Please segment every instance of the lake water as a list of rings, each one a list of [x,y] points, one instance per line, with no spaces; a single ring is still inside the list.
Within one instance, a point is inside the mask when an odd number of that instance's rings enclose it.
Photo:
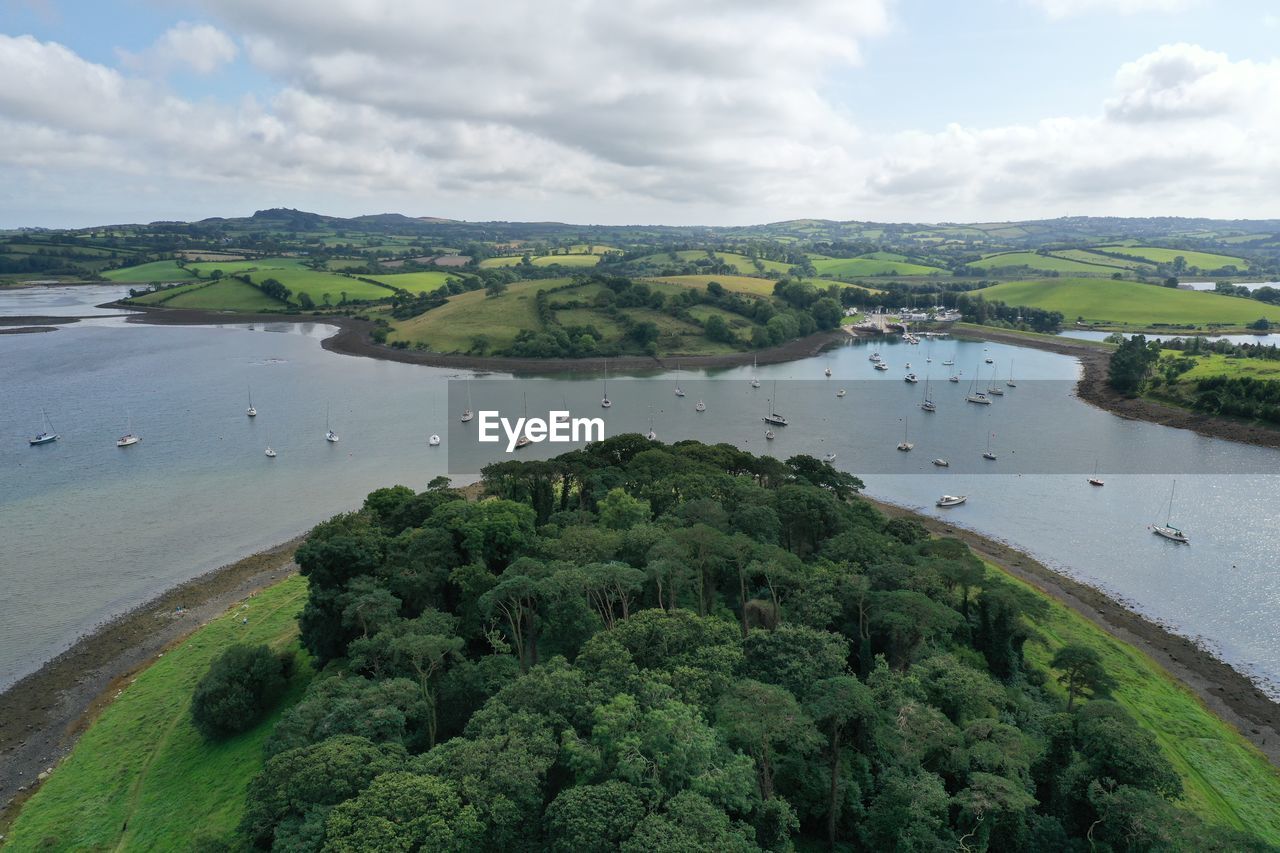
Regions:
[[[1070,396],[1077,362],[1052,353],[974,342],[849,344],[817,358],[758,368],[762,388],[750,389],[751,367],[679,375],[688,397],[674,397],[675,375],[608,379],[613,409],[600,410],[601,377],[593,373],[517,380],[499,374],[450,384],[467,373],[336,355],[318,346],[331,329],[315,325],[168,327],[137,325],[113,318],[76,323],[49,334],[0,336],[0,582],[0,688],[31,671],[95,624],[188,578],[289,538],[330,515],[355,507],[370,489],[399,482],[420,488],[437,473],[476,471],[473,438],[457,420],[469,386],[476,408],[496,405],[505,414],[542,414],[566,401],[573,412],[605,417],[609,433],[655,429],[661,437],[729,441],[758,453],[837,455],[835,465],[863,476],[871,495],[949,519],[1019,547],[1206,644],[1271,690],[1280,680],[1280,551],[1272,539],[1280,519],[1280,453],[1113,417]],[[1013,367],[1018,385],[988,408],[962,402],[975,369],[1004,378]],[[1178,483],[1174,522],[1188,531],[1194,544],[1182,547],[1150,535],[1145,525],[1164,519],[1174,478]],[[922,380],[928,372],[939,412],[928,416],[917,409],[924,387],[902,382],[908,360]],[[774,397],[793,422],[766,442],[760,420]],[[42,407],[63,437],[52,446],[28,447],[25,439],[39,430]],[[932,506],[942,492],[970,495],[967,505],[942,512]],[[124,450],[113,445],[130,420],[142,443]],[[1108,482],[1101,490],[1084,484],[1096,458]],[[520,451],[532,459],[564,448],[541,443]],[[866,357],[878,348],[892,369],[878,374]],[[990,433],[1000,459],[990,464],[979,456]],[[905,419],[915,451],[899,453]],[[326,411],[341,443],[324,442]],[[244,415],[250,385],[258,418]],[[262,456],[268,439],[281,455],[273,461]],[[929,464],[939,454],[953,460],[948,470]],[[445,436],[443,447],[428,447],[431,432]],[[964,371],[962,383],[945,382],[950,371]],[[700,397],[709,411],[692,411]]]
[[[1249,334],[1227,334],[1225,335],[1206,335],[1201,337],[1210,342],[1224,340],[1237,344],[1244,343],[1249,344],[1280,345],[1280,335],[1268,334],[1259,335]],[[1065,337],[1083,340],[1101,341],[1110,336],[1113,332],[1068,329],[1059,333],[1060,337]],[[1153,340],[1166,341],[1180,338],[1184,339],[1195,336],[1170,334],[1145,334],[1146,340]]]
[[[1199,291],[1213,291],[1216,287],[1216,281],[1201,281],[1187,282],[1185,281],[1180,283],[1191,289]],[[1245,287],[1250,290],[1254,290],[1264,286],[1280,288],[1280,282],[1274,281],[1262,281],[1258,282],[1232,282],[1233,285]]]

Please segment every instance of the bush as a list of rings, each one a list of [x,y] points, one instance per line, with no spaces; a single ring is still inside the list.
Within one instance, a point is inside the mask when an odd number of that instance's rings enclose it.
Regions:
[[[194,725],[207,740],[218,740],[251,729],[279,698],[293,669],[293,652],[275,653],[267,645],[251,646],[238,644],[231,647],[212,663],[208,671],[197,685],[192,698],[191,711]]]

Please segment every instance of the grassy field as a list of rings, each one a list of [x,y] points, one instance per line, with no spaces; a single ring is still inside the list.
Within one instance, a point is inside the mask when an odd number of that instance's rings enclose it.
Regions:
[[[988,256],[978,261],[971,262],[967,266],[974,268],[997,270],[1009,268],[1024,267],[1051,272],[1095,274],[1102,275],[1108,274],[1108,269],[1098,265],[1085,263],[1063,257],[1045,256],[1032,252],[1008,252]]]
[[[783,275],[787,274],[790,267],[782,262],[761,259],[760,264],[763,269],[757,267],[752,259],[742,254],[729,252],[714,252],[719,261],[734,266],[740,274],[748,276],[762,272]],[[697,261],[709,258],[705,250],[683,250],[674,253],[678,261],[672,261],[671,254],[655,254],[644,257],[639,261],[660,265],[668,263]]]
[[[1099,249],[1116,251],[1123,254],[1142,257],[1158,263],[1170,263],[1180,256],[1184,258],[1188,267],[1195,267],[1205,270],[1212,270],[1231,265],[1241,270],[1249,269],[1249,263],[1246,259],[1225,255],[1178,249],[1172,249],[1157,247],[1131,246],[1116,247],[1100,246]]]
[[[1117,682],[1111,696],[1154,735],[1184,781],[1183,805],[1208,821],[1250,831],[1272,844],[1280,844],[1280,776],[1262,755],[1237,732],[1207,709],[1198,698],[1139,650],[1117,640],[1079,614],[1052,599],[1041,596],[1049,604],[1044,614],[1032,622],[1037,634],[1024,646],[1027,660],[1045,669],[1056,650],[1067,644],[1083,644],[1097,651],[1108,674]],[[1050,679],[1046,688],[1062,695],[1062,687]],[[1030,590],[1031,586],[1005,575],[1011,581]]]
[[[1280,307],[1242,298],[1122,281],[1099,279],[1058,278],[1042,280],[1006,282],[973,292],[989,300],[1062,312],[1069,323],[1082,316],[1088,322],[1144,328],[1159,324],[1243,326],[1264,316],[1273,321],[1280,321]]]
[[[164,260],[128,267],[106,271],[102,273],[103,277],[111,281],[126,283],[142,283],[178,281],[193,278],[191,273],[177,266],[176,262],[172,260]]]
[[[426,271],[395,274],[364,276],[396,288],[418,293],[436,290],[450,278],[462,278],[461,274],[436,271]]]
[[[253,286],[235,279],[224,279],[206,286],[189,289],[183,288],[183,292],[163,302],[164,307],[192,309],[242,311],[246,312],[279,310],[285,307],[283,303],[268,296]]]
[[[1178,382],[1192,382],[1197,380],[1220,376],[1231,378],[1250,378],[1273,381],[1280,380],[1280,361],[1252,358],[1236,358],[1211,353],[1193,356],[1197,363],[1195,367],[1179,375]],[[1161,358],[1170,359],[1183,357],[1187,354],[1174,350],[1164,350]]]
[[[67,758],[23,808],[10,831],[5,850],[189,850],[197,837],[228,838],[241,817],[246,786],[262,765],[261,745],[284,707],[299,699],[312,673],[300,651],[297,672],[278,711],[252,730],[217,745],[206,744],[191,725],[188,707],[195,684],[213,659],[234,642],[269,643],[273,648],[298,650],[296,617],[305,602],[308,584],[299,575],[265,590],[204,627],[141,673],[90,727]]]
[[[746,276],[720,275],[683,275],[656,277],[644,280],[651,283],[668,283],[703,290],[709,282],[715,281],[721,284],[727,291],[760,296],[772,296],[775,280]]]
[[[512,284],[500,297],[488,297],[484,291],[474,291],[451,297],[445,305],[408,320],[394,322],[389,341],[403,340],[412,343],[424,342],[432,350],[438,352],[466,352],[472,348],[474,337],[483,336],[488,339],[492,348],[503,348],[510,344],[521,329],[535,329],[539,327],[534,301],[535,294],[540,290],[568,283],[568,279],[559,278]]]
[[[535,266],[543,267],[555,265],[567,267],[589,267],[597,265],[600,260],[600,254],[558,254],[560,255],[531,256],[530,261]],[[515,266],[521,263],[523,256],[506,256],[486,259],[479,264],[483,268],[506,267]]]
[[[839,277],[886,276],[893,275],[927,275],[944,272],[938,268],[911,263],[906,261],[873,256],[887,253],[872,253],[874,255],[854,258],[829,258],[813,260],[813,264],[818,274]]]
[[[1080,249],[1072,249],[1070,250],[1056,250],[1052,253],[1055,257],[1113,268],[1117,270],[1143,270],[1149,272],[1153,270],[1154,264],[1109,257],[1092,251]]]

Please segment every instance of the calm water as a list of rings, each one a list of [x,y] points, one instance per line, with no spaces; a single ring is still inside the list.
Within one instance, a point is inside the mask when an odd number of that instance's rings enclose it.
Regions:
[[[1193,282],[1182,282],[1182,284],[1192,289],[1199,291],[1213,291],[1216,287],[1216,281],[1197,281]],[[1272,281],[1263,281],[1259,282],[1233,282],[1233,285],[1247,287],[1250,291],[1265,286],[1274,287],[1280,287],[1280,282]]]
[[[110,316],[130,313],[119,309],[101,309],[96,306],[127,297],[130,285],[83,285],[59,287],[32,287],[0,290],[0,317],[29,316]]]
[[[1210,342],[1224,340],[1237,344],[1241,343],[1271,345],[1280,345],[1280,335],[1268,334],[1257,335],[1251,334],[1228,334],[1226,335],[1207,335],[1203,337]],[[1113,333],[1100,331],[1068,329],[1060,332],[1060,336],[1084,340],[1104,340]],[[1145,334],[1146,340],[1158,340],[1163,341],[1181,338],[1188,338],[1188,335],[1165,334]]]
[[[0,686],[10,683],[100,621],[176,583],[289,537],[336,512],[355,507],[369,489],[398,482],[420,487],[438,473],[476,470],[456,417],[467,392],[458,372],[334,355],[318,347],[330,330],[317,326],[178,328],[131,325],[112,319],[78,323],[51,334],[0,337],[0,592]],[[970,342],[940,341],[918,345],[875,343],[893,369],[873,372],[865,343],[845,346],[824,357],[758,369],[762,389],[749,388],[750,367],[680,374],[688,397],[674,398],[674,376],[609,379],[613,409],[601,411],[599,375],[519,380],[492,375],[469,382],[476,409],[496,404],[505,415],[542,414],[567,400],[573,413],[605,416],[609,433],[654,428],[665,441],[686,437],[728,442],[779,456],[837,453],[836,465],[864,476],[872,495],[936,514],[932,503],[942,492],[969,494],[969,504],[946,511],[948,519],[1021,547],[1061,570],[1100,586],[1148,615],[1198,638],[1265,685],[1280,681],[1280,550],[1272,539],[1280,519],[1280,454],[1114,417],[1070,396],[1076,362],[1057,354]],[[1019,386],[989,408],[964,404],[967,381],[985,356],[983,382],[1014,367]],[[1194,545],[1178,546],[1150,535],[1145,525],[1163,519],[1173,478],[1178,477],[1174,522],[1190,532]],[[917,407],[924,386],[901,382],[909,360],[921,378],[930,373],[939,413],[925,416]],[[766,443],[760,419],[774,396],[793,422]],[[64,438],[52,446],[30,448],[25,439],[39,429],[42,406]],[[130,418],[143,442],[123,451],[113,445]],[[1102,490],[1083,483],[1095,460],[1108,479]],[[988,464],[979,455],[990,432],[1000,461]],[[544,443],[520,451],[533,459],[563,450]],[[324,442],[326,404],[340,444]],[[905,416],[914,452],[898,453]],[[258,418],[243,415],[250,384]],[[947,471],[929,465],[938,454],[953,460]],[[427,434],[445,435],[445,447],[427,447]],[[280,457],[263,457],[268,436]],[[938,381],[959,369],[965,382]],[[698,398],[706,399],[708,412],[692,411]]]

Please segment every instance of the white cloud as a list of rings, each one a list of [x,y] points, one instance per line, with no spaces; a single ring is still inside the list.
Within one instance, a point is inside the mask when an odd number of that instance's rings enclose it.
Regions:
[[[121,61],[129,68],[163,75],[175,70],[188,70],[205,75],[210,74],[236,58],[238,51],[236,44],[226,33],[211,25],[182,22],[167,30],[146,50],[137,54],[120,51]]]
[[[1028,0],[1034,5],[1040,7],[1051,19],[1061,19],[1077,15],[1097,13],[1127,15],[1151,12],[1175,12],[1189,7],[1195,0]]]
[[[96,191],[133,203],[125,186],[154,201],[157,218],[214,213],[187,200],[229,199],[231,215],[260,206],[313,204],[337,214],[387,210],[453,216],[617,222],[757,222],[801,216],[911,220],[1011,218],[1074,213],[1271,216],[1280,187],[1280,63],[1241,62],[1191,44],[1167,45],[1123,65],[1094,111],[999,128],[952,124],[940,132],[869,134],[823,92],[828,74],[860,61],[859,46],[889,26],[881,1],[811,0],[784,8],[765,0],[716,0],[690,9],[676,0],[645,0],[627,5],[555,0],[529,6],[477,0],[468,4],[338,0],[311,8],[300,0],[204,0],[219,25],[243,44],[247,58],[278,85],[273,94],[232,103],[179,98],[148,74],[135,76],[89,61],[57,43],[0,35],[0,79],[30,81],[27,85],[0,87],[0,185],[61,187],[82,177],[81,191],[65,195],[68,210]]]

